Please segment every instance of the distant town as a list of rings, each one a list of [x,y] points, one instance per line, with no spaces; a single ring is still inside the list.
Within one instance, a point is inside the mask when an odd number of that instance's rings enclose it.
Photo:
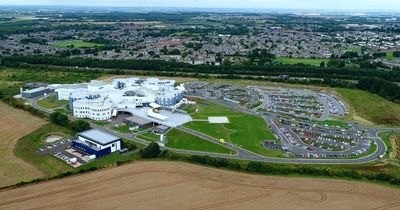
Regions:
[[[334,62],[329,63],[328,59],[342,59],[346,61],[346,65],[366,66],[365,62],[377,63],[390,68],[400,66],[400,44],[399,25],[400,21],[397,17],[359,14],[343,16],[297,13],[299,14],[214,14],[197,12],[172,15],[166,15],[162,13],[114,15],[97,14],[30,11],[21,13],[2,20],[6,23],[14,23],[19,29],[15,31],[5,31],[1,32],[0,51],[2,55],[55,55],[67,57],[77,57],[107,60],[113,59],[120,60],[134,59],[175,61],[193,64],[221,65],[223,62],[237,64],[244,64],[253,62],[257,57],[256,52],[262,49],[268,50],[269,56],[265,56],[260,62],[267,62],[287,64],[303,63],[313,65],[325,65],[336,66]],[[29,25],[25,25],[23,20],[30,20]]]

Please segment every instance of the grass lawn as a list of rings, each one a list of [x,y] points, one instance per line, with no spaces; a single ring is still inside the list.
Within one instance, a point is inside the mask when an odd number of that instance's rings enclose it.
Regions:
[[[393,160],[394,159],[400,160],[400,153],[399,155],[400,150],[399,146],[400,140],[400,133],[396,132],[382,132],[384,133],[380,133],[380,135],[382,138],[387,147],[387,151],[386,152],[385,157]],[[394,145],[392,144],[391,139],[393,140],[394,138],[396,145]]]
[[[349,128],[349,127],[346,122],[337,120],[327,120],[323,121],[319,121],[315,122],[317,124],[322,125],[326,126],[324,125],[331,126],[337,126],[343,128]]]
[[[264,149],[261,145],[263,140],[276,140],[274,136],[268,128],[265,121],[260,117],[234,111],[221,105],[204,100],[197,100],[197,104],[187,107],[186,111],[192,115],[193,119],[207,119],[208,116],[227,116],[230,122],[227,124],[211,124],[207,122],[197,121],[190,122],[184,125],[186,127],[190,129],[195,130],[219,139],[222,138],[229,142],[256,153],[267,156],[276,157],[283,157],[283,152],[279,151],[273,151]],[[199,112],[194,112],[197,108]]]
[[[132,126],[125,125],[123,126],[116,127],[114,126],[113,125],[112,130],[113,130],[117,131],[121,133],[131,133],[135,132],[128,129]]]
[[[71,111],[63,109],[55,109],[54,111],[58,112],[65,115],[70,115],[71,113]]]
[[[395,59],[394,58],[393,52],[387,52],[386,57],[385,58],[389,60]]]
[[[147,141],[158,141],[160,138],[160,136],[151,132],[147,132],[147,133],[142,134],[138,136],[138,137],[143,139]]]
[[[99,126],[106,126],[110,124],[110,122],[104,121],[90,121]]]
[[[37,154],[36,149],[44,146],[43,139],[50,133],[63,133],[68,136],[72,136],[73,132],[65,128],[49,123],[43,126],[37,130],[27,135],[18,141],[16,146],[15,151],[16,156],[20,158],[33,165],[40,170],[47,176],[51,177],[63,172],[73,169],[62,161],[56,158],[51,155],[41,155]]]
[[[64,106],[69,103],[65,100],[57,100],[57,99],[55,95],[51,95],[46,98],[38,101],[37,100],[38,105],[43,107],[46,108],[51,109],[59,107]]]
[[[379,96],[365,91],[349,89],[337,88],[336,90],[342,97],[347,103],[351,105],[356,114],[369,121],[373,123],[378,125],[395,126],[400,126],[400,105],[389,101]]]
[[[169,131],[167,135],[167,138],[168,142],[165,146],[178,149],[190,150],[207,152],[218,153],[229,154],[234,152],[231,150],[222,146],[208,141],[184,132],[179,130],[174,129],[170,131]]]
[[[72,44],[73,46],[73,48],[80,48],[89,47],[87,48],[99,46],[105,46],[102,44],[94,43],[80,40],[76,40],[74,41],[69,41],[59,42],[51,43],[50,45],[55,47],[66,48],[71,48]]]
[[[278,57],[274,60],[276,61],[284,64],[288,64],[292,65],[301,63],[304,64],[308,65],[319,66],[321,62],[325,62],[325,66],[329,60],[330,59],[321,59],[303,58],[294,58],[282,57]]]

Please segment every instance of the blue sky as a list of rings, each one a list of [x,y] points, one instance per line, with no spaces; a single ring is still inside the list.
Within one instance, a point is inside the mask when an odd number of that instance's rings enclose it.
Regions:
[[[400,11],[400,0],[66,0],[0,0],[0,5],[65,5],[88,6],[141,6],[156,7],[154,6],[163,7],[205,7],[228,8],[245,8],[288,9],[335,9],[358,10],[395,10]]]

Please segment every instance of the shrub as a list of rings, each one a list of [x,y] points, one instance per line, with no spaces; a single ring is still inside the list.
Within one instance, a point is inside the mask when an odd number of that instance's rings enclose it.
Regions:
[[[148,146],[141,150],[140,153],[143,158],[157,158],[159,155],[161,151],[159,145],[157,143],[153,142],[151,142]]]
[[[67,116],[58,112],[51,113],[49,117],[52,122],[58,125],[65,126],[69,125],[69,120]]]
[[[74,131],[76,132],[80,132],[88,130],[91,128],[89,123],[85,121],[81,120],[75,120],[77,121],[73,121],[69,123],[69,127]]]

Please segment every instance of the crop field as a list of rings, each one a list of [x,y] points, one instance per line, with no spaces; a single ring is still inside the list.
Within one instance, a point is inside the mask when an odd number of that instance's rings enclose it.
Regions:
[[[206,121],[195,121],[185,124],[184,127],[201,132],[218,139],[222,138],[229,142],[256,153],[267,156],[271,156],[271,152],[265,149],[261,146],[262,140],[276,140],[274,136],[268,128],[266,122],[260,117],[234,111],[221,105],[211,102],[203,100],[198,100],[197,104],[187,107],[186,110],[191,115],[193,119],[206,119],[210,116],[227,116],[230,122],[227,124],[211,124]],[[274,153],[273,156],[280,156],[283,154],[278,154]]]
[[[59,42],[51,43],[50,45],[55,47],[66,48],[83,48],[87,47],[87,48],[99,46],[103,46],[105,45],[101,44],[89,42],[84,41],[80,40],[76,40],[74,41],[69,41]]]
[[[400,190],[377,185],[340,180],[311,179],[263,176],[227,171],[184,163],[172,162],[143,161],[117,167],[62,179],[55,180],[20,188],[5,190],[0,192],[0,208],[7,209],[131,209],[133,203],[136,209],[190,209],[281,209],[396,209],[400,207]]]
[[[218,153],[229,154],[234,152],[229,149],[224,147],[192,135],[179,130],[174,129],[170,131],[169,131],[167,135],[168,142],[165,146],[177,149],[191,150],[207,152]]]
[[[289,64],[291,65],[296,64],[300,64],[298,63],[309,65],[318,66],[322,63],[320,62],[325,62],[325,66],[329,60],[330,59],[321,59],[303,58],[293,58],[283,57],[279,57],[274,60],[276,61],[285,64]]]
[[[369,121],[375,125],[396,126],[400,126],[400,105],[386,100],[379,96],[365,91],[348,89],[339,88],[335,90],[342,96],[342,97],[351,107],[354,112],[353,114],[353,118],[357,118],[357,115],[366,120]]]
[[[39,118],[32,116],[25,112],[10,107],[4,103],[0,103],[0,186],[4,186],[16,183],[20,181],[26,181],[43,176],[42,172],[31,165],[15,156],[14,152],[18,139],[42,126],[45,122]]]

